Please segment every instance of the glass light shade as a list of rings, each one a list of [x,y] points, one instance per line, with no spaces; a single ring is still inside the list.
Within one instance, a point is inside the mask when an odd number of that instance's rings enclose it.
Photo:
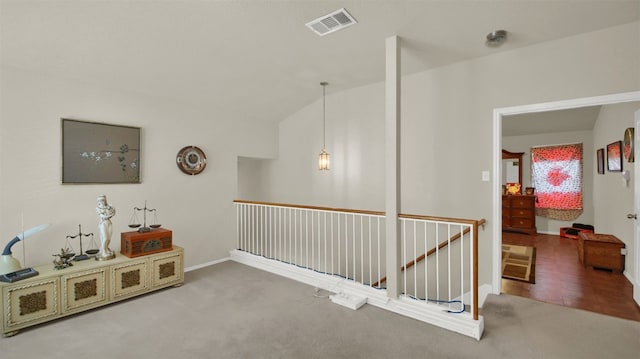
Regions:
[[[319,156],[318,163],[319,170],[329,170],[330,166],[330,155],[325,151],[327,150],[323,149]]]

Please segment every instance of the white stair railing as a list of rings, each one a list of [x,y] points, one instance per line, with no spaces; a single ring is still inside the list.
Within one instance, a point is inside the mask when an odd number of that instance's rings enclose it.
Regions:
[[[485,325],[478,313],[478,262],[477,258],[478,228],[486,221],[400,214],[398,219],[400,228],[400,254],[404,263],[399,285],[402,294],[397,298],[391,298],[386,291],[386,264],[385,214],[380,212],[236,200],[237,234],[237,249],[232,252],[232,259],[334,292],[338,297],[331,300],[355,309],[364,302],[479,339]]]
[[[473,307],[472,298],[476,295],[473,283],[474,273],[474,243],[473,239],[477,231],[476,221],[472,221],[445,219],[437,219],[432,217],[401,215],[401,254],[405,265],[402,272],[402,287],[404,295],[414,299],[446,306],[449,312],[462,312]]]
[[[378,212],[283,205],[270,203],[244,202],[236,201],[237,229],[237,249],[325,274],[339,276],[358,283],[369,286],[385,275],[384,262],[385,254],[384,231],[384,215]]]

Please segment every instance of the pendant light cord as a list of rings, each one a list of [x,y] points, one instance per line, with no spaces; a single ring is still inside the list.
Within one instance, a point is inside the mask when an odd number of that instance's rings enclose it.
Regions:
[[[326,149],[326,104],[325,89],[327,84],[328,83],[324,82],[320,84],[323,86],[323,150]]]

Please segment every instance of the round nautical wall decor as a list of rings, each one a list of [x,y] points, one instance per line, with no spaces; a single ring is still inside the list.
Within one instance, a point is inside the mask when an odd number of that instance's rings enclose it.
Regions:
[[[196,175],[200,173],[205,169],[206,165],[206,157],[203,151],[199,148],[195,146],[184,146],[178,153],[176,158],[176,162],[179,169],[184,173],[190,175]]]

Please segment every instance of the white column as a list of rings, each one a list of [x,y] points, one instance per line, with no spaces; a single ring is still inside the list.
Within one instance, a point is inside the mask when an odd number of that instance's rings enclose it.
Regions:
[[[391,298],[397,298],[400,293],[401,264],[400,241],[400,228],[398,220],[398,214],[401,208],[400,153],[400,122],[400,103],[401,95],[400,90],[401,86],[400,71],[400,39],[397,35],[386,39],[385,117],[385,201],[386,223],[386,244],[387,256],[386,261],[387,279],[386,283],[387,289],[387,295]]]

